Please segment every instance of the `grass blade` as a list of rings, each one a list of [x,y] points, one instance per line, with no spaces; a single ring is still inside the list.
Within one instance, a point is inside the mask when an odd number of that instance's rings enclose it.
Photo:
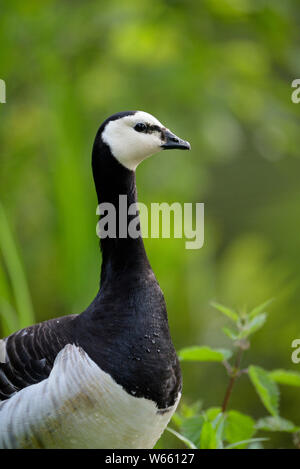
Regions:
[[[166,430],[167,430],[174,435],[185,444],[188,448],[193,449],[197,449],[197,448],[192,442],[182,435],[171,428],[169,427],[167,427]]]
[[[4,300],[0,298],[0,316],[3,336],[6,337],[20,328],[20,325],[18,317],[16,312],[12,306]]]
[[[11,282],[14,295],[20,327],[25,327],[31,325],[34,321],[34,313],[30,295],[26,280],[25,274],[23,268],[13,236],[4,210],[0,203],[0,246],[5,263]]]
[[[251,438],[253,439],[244,440],[231,444],[225,447],[225,449],[232,449],[238,447],[238,446],[247,444],[252,443],[266,441],[270,440],[267,438]]]

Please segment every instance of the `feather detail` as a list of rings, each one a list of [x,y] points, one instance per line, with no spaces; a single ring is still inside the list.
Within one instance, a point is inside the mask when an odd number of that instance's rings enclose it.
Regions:
[[[0,403],[0,448],[151,448],[164,430],[178,403],[179,396],[175,405],[168,409],[164,413],[160,413],[154,402],[144,398],[138,398],[129,394],[106,373],[97,366],[82,349],[74,345],[66,345],[58,355],[48,378],[36,384],[26,387],[4,402]]]

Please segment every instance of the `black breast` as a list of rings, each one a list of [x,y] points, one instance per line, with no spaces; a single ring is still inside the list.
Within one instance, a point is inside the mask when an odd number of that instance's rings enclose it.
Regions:
[[[112,376],[116,382],[125,388],[128,393],[138,397],[143,397],[155,401],[160,409],[164,409],[174,404],[181,388],[181,372],[177,356],[170,336],[164,297],[152,271],[145,273],[136,271],[134,276],[118,278],[115,283],[111,281],[107,287],[102,287],[99,294],[85,313],[78,318],[79,323],[82,322],[82,329],[83,333],[78,335],[78,343],[101,368]]]

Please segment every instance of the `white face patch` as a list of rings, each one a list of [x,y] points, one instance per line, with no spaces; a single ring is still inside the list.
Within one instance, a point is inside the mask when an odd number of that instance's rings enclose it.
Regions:
[[[136,124],[141,123],[152,126],[157,126],[165,130],[165,127],[152,115],[142,111],[137,111],[134,115],[130,115],[113,121],[108,122],[102,134],[102,139],[109,147],[113,155],[122,165],[131,170],[135,170],[138,164],[146,158],[162,150],[161,146],[163,142],[161,137],[161,133],[155,130],[149,133],[139,132],[134,128]]]

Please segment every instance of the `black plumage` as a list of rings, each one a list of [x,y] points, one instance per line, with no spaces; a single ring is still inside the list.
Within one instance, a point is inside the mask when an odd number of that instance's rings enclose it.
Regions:
[[[5,339],[5,363],[0,363],[0,399],[6,400],[23,388],[46,379],[49,375],[57,355],[68,343],[80,346],[90,357],[97,364],[129,393],[137,397],[144,397],[155,402],[160,411],[174,404],[181,387],[181,374],[178,359],[170,337],[165,301],[163,295],[149,263],[141,236],[135,239],[129,238],[120,238],[105,238],[100,241],[102,254],[101,282],[99,291],[90,305],[83,313],[54,319],[23,329]],[[110,202],[116,207],[118,221],[118,209],[119,195],[127,195],[128,205],[137,201],[135,173],[122,165],[112,154],[109,147],[102,141],[102,133],[109,121],[118,119],[135,112],[117,113],[105,121],[97,133],[93,149],[92,162],[94,180],[99,203]],[[134,216],[128,216],[128,224]]]

